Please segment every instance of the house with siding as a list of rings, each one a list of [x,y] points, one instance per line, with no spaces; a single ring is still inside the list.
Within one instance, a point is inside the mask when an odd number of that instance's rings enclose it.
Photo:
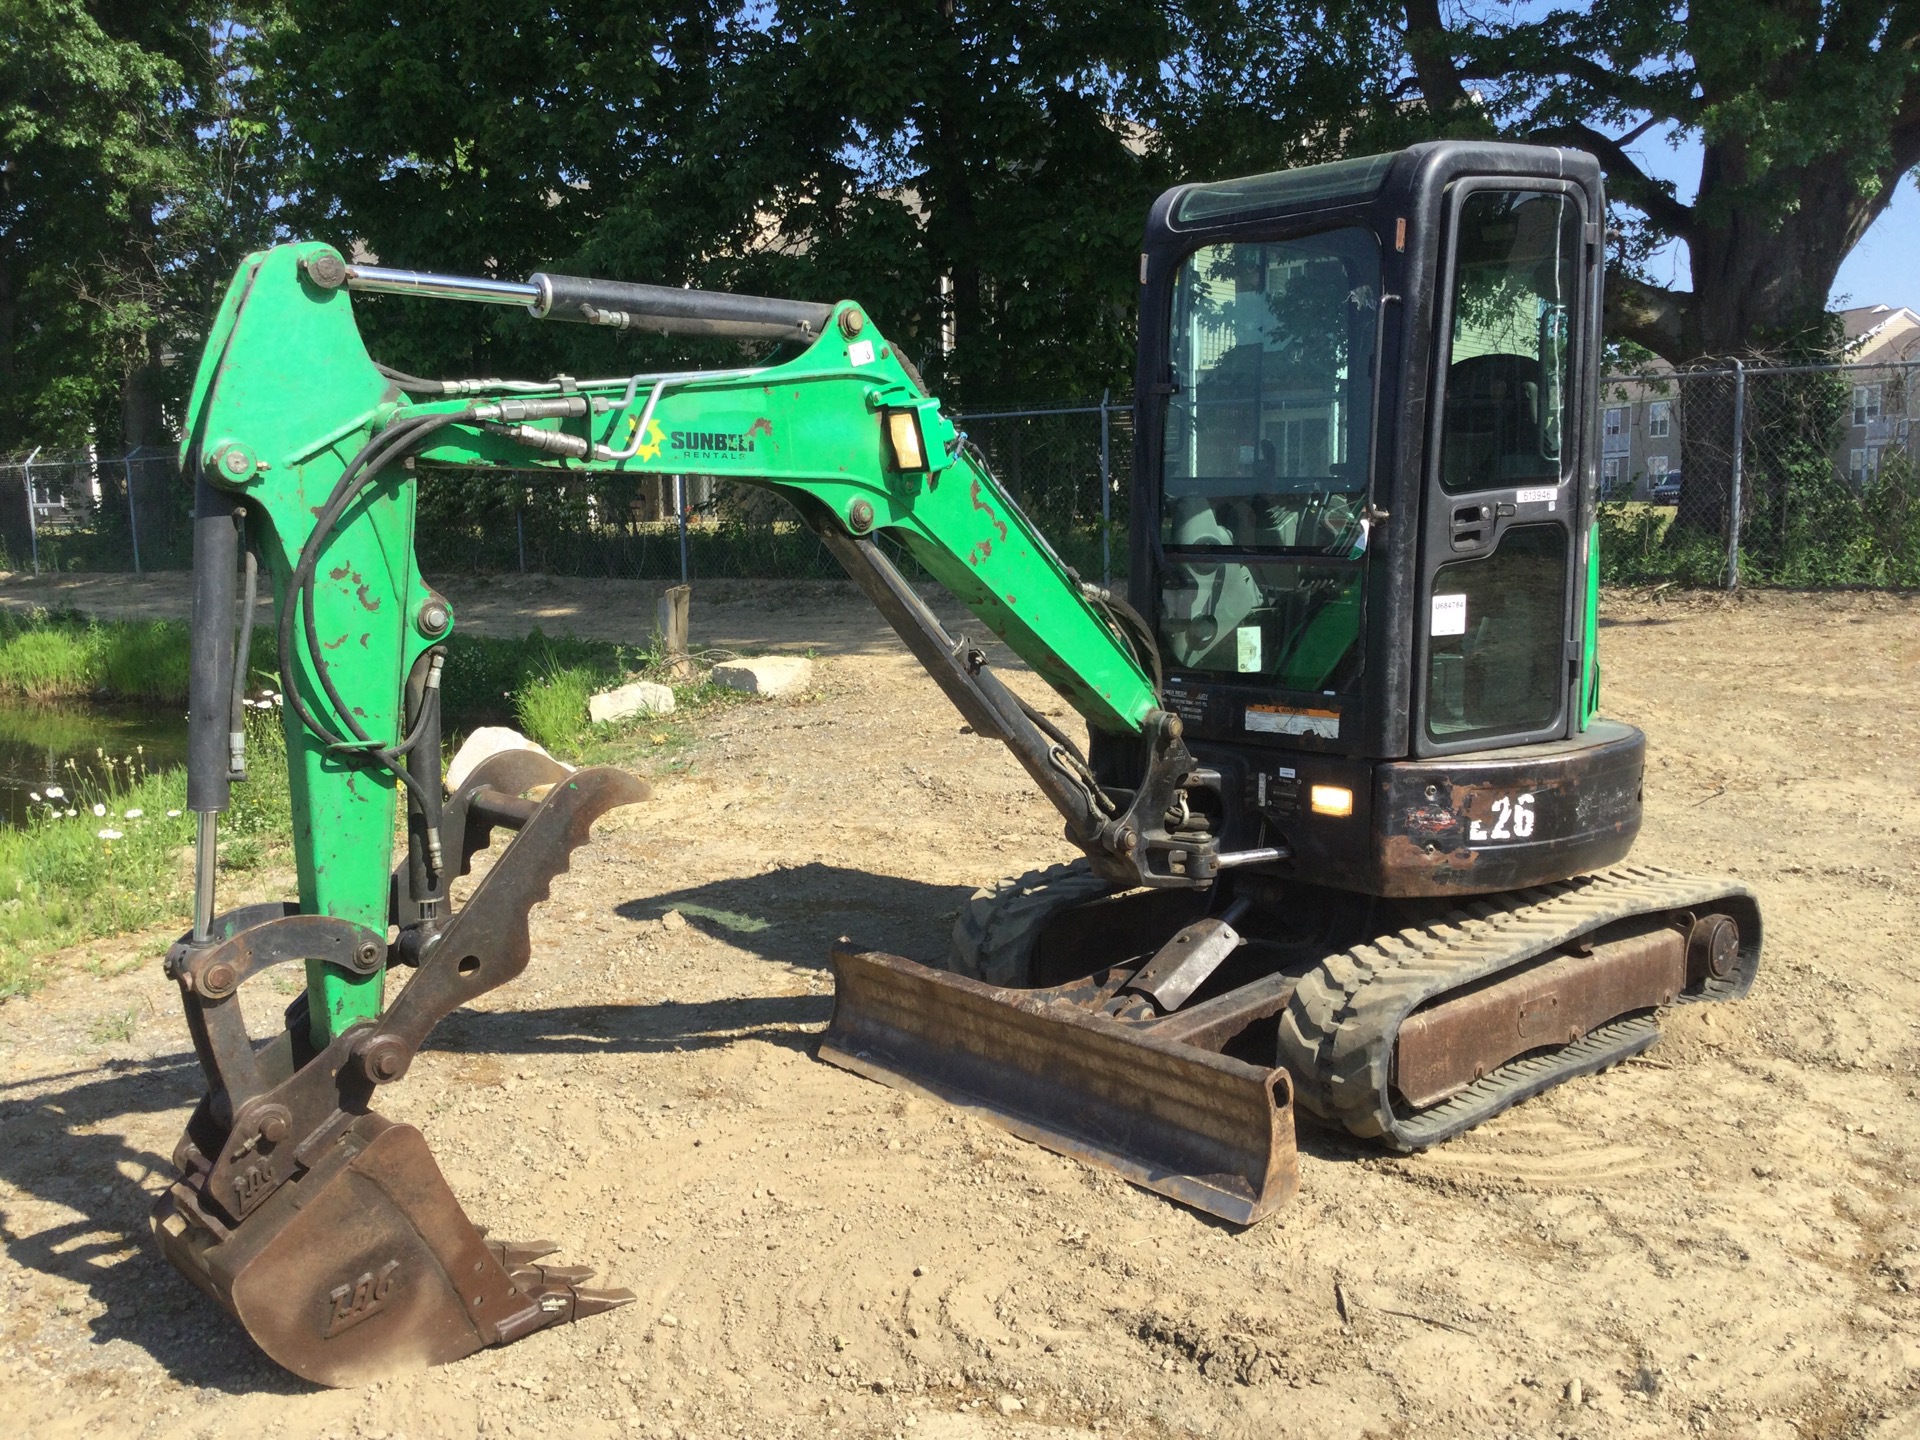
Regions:
[[[1682,387],[1672,379],[1673,368],[1661,361],[1646,373],[1624,378],[1609,378],[1603,383],[1601,401],[1601,489],[1604,498],[1646,500],[1655,486],[1680,469],[1680,416]]]
[[[1920,362],[1920,316],[1909,308],[1876,305],[1857,307],[1840,312],[1848,364],[1888,367],[1883,371],[1858,370],[1851,372],[1851,411],[1845,437],[1837,448],[1834,465],[1857,487],[1865,487],[1877,475],[1886,454],[1896,450],[1912,455],[1913,421],[1920,416],[1920,402],[1909,379],[1912,365]]]

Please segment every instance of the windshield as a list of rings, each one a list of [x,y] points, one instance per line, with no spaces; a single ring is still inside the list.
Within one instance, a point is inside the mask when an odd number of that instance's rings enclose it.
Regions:
[[[1173,389],[1166,415],[1159,536],[1170,562],[1162,579],[1160,630],[1176,666],[1261,676],[1285,688],[1337,688],[1357,677],[1359,558],[1366,547],[1365,491],[1380,264],[1377,241],[1369,229],[1351,226],[1285,242],[1232,242],[1202,248],[1175,275],[1170,343]],[[1270,557],[1314,557],[1316,564],[1243,563],[1225,558],[1235,551]]]

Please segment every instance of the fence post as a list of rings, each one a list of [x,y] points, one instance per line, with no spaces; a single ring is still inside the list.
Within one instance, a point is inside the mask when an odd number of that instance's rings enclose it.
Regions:
[[[134,500],[132,458],[130,454],[123,458],[123,468],[125,473],[133,565],[136,576],[142,575],[137,529],[137,512]]]
[[[1111,585],[1111,531],[1110,426],[1109,415],[1110,387],[1105,387],[1103,393],[1100,410],[1100,462],[1102,541],[1102,585],[1108,589]]]
[[[35,578],[39,578],[40,572],[37,551],[37,520],[35,498],[31,477],[32,464],[42,447],[36,446],[23,464],[23,482],[25,487],[33,570]]]
[[[678,527],[680,554],[681,582],[684,586],[690,583],[688,524],[686,498],[685,475],[676,474],[672,477],[674,502]]]
[[[1733,436],[1729,504],[1726,589],[1731,592],[1739,587],[1739,556],[1743,494],[1745,371],[1741,360],[1737,358],[1732,361],[1734,369],[1733,419]]]
[[[516,495],[515,510],[519,573],[526,573],[525,541],[523,511],[524,507],[524,496]]]

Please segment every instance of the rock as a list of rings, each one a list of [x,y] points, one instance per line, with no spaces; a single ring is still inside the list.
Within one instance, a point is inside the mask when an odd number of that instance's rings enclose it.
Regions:
[[[997,1402],[997,1408],[1003,1416],[1011,1416],[1024,1410],[1024,1403],[1019,1398],[1012,1395],[1001,1395]]]
[[[445,782],[449,792],[457,791],[474,769],[493,756],[516,749],[527,750],[552,758],[544,748],[511,728],[498,726],[483,726],[472,732],[455,755],[448,769]],[[570,772],[574,767],[557,762]]]
[[[1580,1379],[1574,1378],[1568,1381],[1565,1390],[1565,1399],[1569,1406],[1578,1407],[1584,1402],[1584,1388]]]
[[[660,918],[660,922],[663,928],[669,931],[676,931],[685,928],[688,923],[683,915],[677,910],[669,909]]]
[[[750,694],[776,698],[804,691],[812,680],[812,661],[802,657],[761,657],[724,663],[714,667],[712,677],[714,684]]]
[[[639,680],[593,695],[589,701],[589,719],[595,723],[605,723],[640,715],[659,715],[672,713],[675,709],[675,698],[671,687],[653,681]]]

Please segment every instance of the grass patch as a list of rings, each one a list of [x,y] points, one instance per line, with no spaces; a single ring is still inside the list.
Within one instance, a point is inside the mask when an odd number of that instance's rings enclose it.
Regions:
[[[190,917],[193,816],[185,811],[185,770],[177,768],[147,774],[135,757],[109,757],[90,767],[69,763],[64,782],[44,791],[27,826],[0,829],[0,1000],[35,988],[37,960],[61,948],[170,921],[184,925]],[[221,869],[244,872],[287,853],[291,842],[286,756],[277,711],[248,712],[249,781],[233,787],[234,806],[222,820]]]
[[[40,805],[26,827],[0,829],[0,999],[32,989],[34,960],[65,945],[144,927],[183,913],[182,886],[189,887],[192,818],[184,813],[185,777],[179,769],[150,775],[118,763],[89,771],[73,769],[59,795]]]
[[[185,771],[147,772],[138,756],[105,756],[93,767],[71,762],[56,795],[44,794],[27,826],[0,830],[0,999],[34,989],[43,957],[65,947],[170,922],[185,926],[190,913],[193,817],[185,812]],[[660,659],[651,649],[536,634],[519,640],[455,636],[443,685],[444,728],[449,752],[470,729],[485,724],[512,724],[562,758],[577,763],[676,765],[701,711],[748,698],[710,684],[677,687],[677,713],[596,727],[586,714],[590,695],[638,674],[662,679]],[[186,627],[176,622],[93,622],[69,615],[0,615],[0,697],[47,702],[79,697],[183,704],[186,679]],[[221,821],[220,868],[225,877],[242,877],[285,862],[292,851],[287,756],[278,709],[247,711],[249,780],[232,788],[232,807]],[[45,735],[72,713],[50,703],[10,714],[23,733]],[[272,633],[256,632],[250,670],[263,683],[278,684]]]
[[[143,702],[185,702],[188,664],[188,627],[170,620],[103,622],[68,613],[0,611],[0,695],[39,702],[96,695]]]

